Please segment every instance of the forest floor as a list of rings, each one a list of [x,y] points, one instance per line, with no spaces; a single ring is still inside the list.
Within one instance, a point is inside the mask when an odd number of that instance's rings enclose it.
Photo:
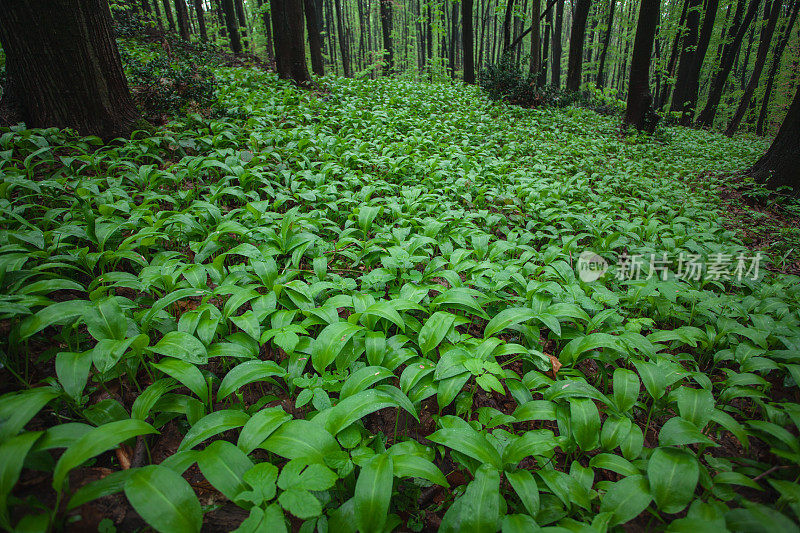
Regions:
[[[0,135],[2,307],[2,367],[0,461],[23,469],[9,502],[11,524],[40,514],[73,530],[151,526],[163,530],[230,530],[246,518],[242,532],[286,519],[294,531],[421,530],[530,531],[534,524],[581,530],[630,529],[791,529],[798,517],[800,341],[797,202],[767,193],[735,174],[755,161],[769,141],[668,127],[656,137],[619,135],[618,120],[578,107],[526,110],[490,101],[477,88],[410,81],[325,79],[321,92],[303,92],[256,68],[222,68],[216,71],[220,118],[191,115],[112,146],[54,130],[5,129]],[[584,267],[586,254],[609,269],[597,280]]]

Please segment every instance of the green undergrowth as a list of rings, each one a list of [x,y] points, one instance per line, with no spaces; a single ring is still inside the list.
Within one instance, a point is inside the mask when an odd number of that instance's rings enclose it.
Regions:
[[[216,91],[227,118],[212,120],[195,115],[112,146],[54,130],[5,129],[0,136],[0,322],[4,395],[0,399],[0,526],[21,529],[96,528],[101,502],[114,502],[159,531],[196,531],[222,508],[240,507],[246,518],[237,531],[536,531],[614,531],[627,527],[677,531],[791,531],[800,511],[800,446],[798,277],[773,275],[762,258],[758,276],[733,276],[739,255],[751,266],[753,253],[722,223],[726,214],[712,185],[696,178],[747,168],[766,143],[669,127],[662,139],[618,136],[618,119],[575,107],[528,110],[489,101],[478,89],[400,81],[322,80],[323,92],[302,92],[267,74],[245,69],[218,69]],[[650,255],[686,256],[707,269],[696,279],[650,267]],[[578,259],[588,249],[612,265],[599,280],[583,281]],[[639,279],[627,279],[621,257],[643,256]]]

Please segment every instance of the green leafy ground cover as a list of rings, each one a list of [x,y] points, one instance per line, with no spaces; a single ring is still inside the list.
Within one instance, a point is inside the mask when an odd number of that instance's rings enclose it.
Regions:
[[[623,254],[695,254],[711,264],[719,254],[753,256],[725,226],[715,187],[696,177],[746,168],[764,148],[764,142],[668,128],[665,141],[618,137],[617,120],[580,108],[524,110],[488,101],[477,89],[394,80],[362,81],[327,79],[325,93],[301,92],[258,70],[220,69],[218,96],[228,118],[213,120],[195,116],[115,146],[53,130],[6,129],[0,136],[0,270],[4,396],[0,397],[0,526],[33,530],[59,527],[96,528],[104,515],[125,529],[146,525],[116,513],[129,507],[157,531],[194,531],[234,508],[238,531],[533,531],[604,531],[632,527],[678,531],[795,531],[800,505],[800,447],[798,278],[761,271],[757,280],[704,276],[697,280],[652,273],[646,260],[639,279],[616,279],[614,267],[599,280],[586,282],[576,276],[577,257],[590,249],[614,264]]]

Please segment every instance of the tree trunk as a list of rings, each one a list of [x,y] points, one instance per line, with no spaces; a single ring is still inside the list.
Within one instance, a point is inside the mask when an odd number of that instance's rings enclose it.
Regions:
[[[761,32],[754,68],[738,107],[725,132],[725,135],[732,136],[738,128],[750,103],[760,78],[766,59],[777,22],[782,8],[782,4],[781,0],[773,0],[764,7],[769,12],[769,16],[766,27]]]
[[[234,54],[238,55],[242,53],[242,44],[240,38],[234,4],[234,0],[222,0],[224,14],[226,26],[231,48]]]
[[[607,27],[603,42],[600,56],[598,73],[597,78],[597,86],[602,89],[605,83],[604,76],[605,65],[613,27],[615,8],[616,0],[610,0],[610,3]]]
[[[473,0],[463,0],[462,13],[462,42],[464,58],[463,57],[464,69],[464,82],[468,84],[475,84],[475,78],[473,40]]]
[[[179,33],[181,38],[186,41],[190,41],[190,33],[188,11],[185,0],[175,0],[176,15]]]
[[[502,41],[503,46],[502,48],[504,54],[507,49],[508,50],[510,45],[511,39],[511,24],[513,16],[514,0],[507,0],[503,26],[502,31]]]
[[[757,11],[760,0],[750,0],[747,12],[744,18],[734,34],[733,40],[725,46],[719,68],[717,72],[712,78],[712,83],[707,102],[697,119],[697,125],[706,128],[710,128],[713,124],[714,119],[725,85],[733,67],[735,59],[745,34]]]
[[[334,0],[334,5],[336,13],[339,43],[341,52],[344,77],[352,77],[349,50],[346,38],[346,33],[343,16],[342,15],[341,0]]]
[[[696,51],[692,55],[690,63],[690,67],[686,81],[686,88],[682,91],[683,103],[683,110],[680,123],[685,126],[690,126],[693,121],[699,92],[700,78],[703,64],[707,53],[711,38],[718,8],[719,0],[708,0],[705,9],[705,15],[702,26]]]
[[[649,73],[654,40],[659,18],[659,0],[642,0],[640,8],[636,34],[634,44],[629,80],[629,88],[627,106],[624,121],[625,126],[631,125],[642,131],[652,133],[657,123],[657,116],[652,108],[652,98],[649,85]]]
[[[208,40],[207,30],[205,20],[202,0],[194,0],[194,4],[199,27],[199,31],[201,38],[202,42],[207,42]]]
[[[394,70],[394,58],[392,40],[392,0],[380,0],[380,12],[383,40],[383,47],[385,52],[386,62],[384,71],[386,75],[391,75]]]
[[[234,5],[238,22],[239,31],[243,49],[249,49],[250,45],[248,35],[248,27],[245,9],[242,0],[235,0]]]
[[[451,79],[455,78],[456,63],[458,34],[458,10],[459,4],[455,2],[452,6],[452,12],[450,28],[450,44],[448,52],[448,67]]]
[[[586,28],[586,24],[591,4],[591,0],[577,0],[575,10],[570,38],[570,45],[566,86],[567,90],[572,91],[577,91],[580,89],[582,74],[583,52]]]
[[[163,0],[163,5],[166,17],[169,27],[171,31],[175,31],[176,27],[175,22],[173,18],[170,0]]]
[[[97,135],[106,140],[130,134],[140,117],[132,101],[111,26],[111,14],[106,0],[51,0],[47,2],[31,2],[27,0],[3,0],[0,21],[0,43],[5,53],[7,78],[2,105],[18,110],[28,127],[46,127],[73,128],[83,135]]]
[[[682,48],[678,64],[677,75],[673,91],[672,102],[670,108],[670,112],[675,113],[681,113],[685,116],[688,114],[684,108],[685,104],[689,98],[688,94],[689,90],[689,79],[694,71],[699,34],[701,0],[690,0],[686,20],[686,29],[682,41]]]
[[[312,86],[313,82],[307,69],[304,42],[303,3],[299,0],[271,0],[270,4],[273,27],[273,34],[277,69],[279,78],[292,80],[297,84],[303,86]]]
[[[545,33],[542,42],[542,52],[541,67],[539,71],[539,78],[537,84],[540,87],[544,87],[547,82],[547,75],[550,58],[549,48],[552,29],[553,18],[551,9],[548,9],[546,16]]]
[[[749,170],[749,174],[759,183],[763,183],[772,188],[783,186],[790,186],[796,194],[800,192],[800,151],[800,87],[798,87],[791,105],[780,129],[771,146],[762,158]]]
[[[541,47],[540,24],[540,15],[541,7],[540,0],[532,0],[531,44],[530,60],[529,71],[529,75],[537,77],[537,85],[541,71],[541,58],[540,51]]]
[[[322,40],[320,30],[320,25],[317,16],[318,14],[314,0],[304,0],[304,7],[306,24],[308,35],[310,53],[313,73],[319,76],[324,76],[324,70],[322,54]]]
[[[556,6],[556,12],[554,29],[552,37],[552,63],[551,67],[552,75],[551,82],[554,87],[560,88],[561,84],[561,70],[562,48],[561,40],[562,38],[564,0],[558,0]]]
[[[263,4],[263,0],[257,0],[257,4],[261,13],[265,31],[266,40],[265,44],[268,61],[273,62],[274,60],[273,43],[271,27],[271,22],[270,17],[268,12],[261,10]]]
[[[795,0],[789,19],[787,23],[782,37],[774,51],[771,66],[767,78],[767,82],[757,122],[756,131],[757,135],[763,135],[767,111],[771,97],[776,75],[781,62],[782,56],[790,38],[800,9],[800,0]]]

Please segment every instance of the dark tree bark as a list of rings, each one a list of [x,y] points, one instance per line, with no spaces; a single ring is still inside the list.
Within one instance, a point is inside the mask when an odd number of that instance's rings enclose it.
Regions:
[[[542,42],[542,53],[541,66],[537,83],[538,87],[544,87],[547,82],[547,75],[550,58],[549,48],[553,21],[552,10],[548,10],[546,14],[545,33]]]
[[[392,0],[380,0],[380,12],[383,42],[383,47],[385,52],[386,62],[384,71],[386,75],[391,75],[394,70],[394,59],[392,37]]]
[[[713,76],[711,82],[712,83],[707,102],[697,119],[697,125],[706,128],[710,128],[713,124],[714,119],[725,85],[733,67],[736,56],[748,27],[752,21],[758,9],[760,0],[751,0],[744,18],[739,26],[734,33],[734,37],[732,41],[725,46],[718,71]]]
[[[642,0],[640,8],[631,64],[627,106],[624,121],[625,126],[635,126],[639,131],[653,132],[657,123],[657,117],[652,108],[652,97],[649,84],[649,73],[654,40],[659,19],[659,0]]]
[[[111,26],[111,14],[106,0],[53,0],[46,2],[31,2],[27,0],[1,0],[0,5],[0,43],[5,53],[7,78],[2,105],[18,111],[28,127],[47,127],[72,128],[84,135],[97,135],[105,139],[129,135],[140,117],[132,101]]]
[[[667,75],[670,77],[674,76],[677,62],[679,48],[683,35],[683,30],[687,15],[688,6],[691,0],[685,0],[683,4],[682,12],[680,17],[677,31],[673,41],[670,56],[667,67]],[[657,94],[657,108],[662,109],[669,99],[671,90],[674,86],[674,82],[669,83],[665,83],[661,93]]]
[[[530,54],[529,75],[537,77],[537,84],[541,71],[541,40],[540,31],[541,5],[540,0],[532,0],[531,49]]]
[[[225,20],[226,28],[230,42],[231,49],[235,55],[241,54],[243,50],[235,12],[234,1],[232,0],[222,0],[222,4]]]
[[[689,3],[686,20],[686,30],[683,37],[681,54],[678,63],[677,75],[670,110],[673,113],[685,113],[684,105],[689,98],[688,95],[689,88],[688,84],[695,67],[695,54],[697,47],[699,37],[700,15],[699,9],[702,3],[701,0],[689,0]]]
[[[202,42],[207,42],[208,40],[207,30],[206,26],[202,0],[194,0],[194,4],[199,27],[199,31],[201,38]]]
[[[245,9],[242,0],[235,0],[235,8],[242,45],[243,49],[249,49],[248,26]]]
[[[269,13],[265,11],[262,11],[262,18],[264,26],[266,39],[266,47],[267,57],[270,62],[274,61],[273,41],[272,34],[272,27]],[[257,0],[257,4],[260,11],[263,4],[263,0]]]
[[[458,35],[459,20],[458,13],[459,3],[453,3],[452,6],[452,12],[450,28],[450,44],[448,52],[448,66],[451,78],[454,79],[455,77],[457,49]]]
[[[169,27],[171,31],[175,31],[176,27],[175,22],[173,18],[170,0],[163,0],[163,5],[166,17]]]
[[[163,31],[163,24],[161,16],[161,12],[159,0],[154,0],[153,5],[155,9],[155,13],[156,19],[159,29]]]
[[[683,106],[683,110],[680,123],[685,126],[690,126],[693,120],[699,92],[701,71],[707,53],[711,38],[718,8],[719,0],[707,0],[705,8],[705,14],[696,50],[690,59],[690,67],[687,76],[685,89],[681,93],[681,97],[684,98]]]
[[[783,35],[776,47],[774,51],[771,66],[767,78],[767,82],[757,122],[756,131],[757,135],[763,135],[767,112],[771,97],[776,75],[782,59],[783,53],[788,43],[800,9],[800,0],[795,0],[792,9],[789,19],[785,27]]]
[[[352,77],[351,69],[349,49],[347,41],[344,20],[342,13],[341,0],[334,0],[334,5],[336,13],[339,43],[340,47],[343,69],[343,73],[345,77]]]
[[[781,0],[772,0],[765,8],[769,13],[768,23],[761,33],[754,68],[738,107],[724,134],[731,137],[739,127],[752,98],[759,81],[766,59],[782,6]]]
[[[609,12],[608,16],[606,32],[604,38],[600,55],[599,65],[597,79],[596,83],[599,88],[603,88],[605,83],[604,74],[608,48],[610,43],[613,26],[616,0],[610,0]]]
[[[324,76],[324,70],[322,54],[322,40],[320,30],[320,25],[317,16],[318,14],[314,0],[304,0],[304,8],[312,66],[313,73],[319,76]]]
[[[800,87],[799,85],[792,103],[777,135],[769,149],[761,159],[749,170],[749,174],[759,183],[763,183],[772,188],[783,186],[791,186],[795,194],[800,193],[800,148]]]
[[[575,9],[570,38],[570,45],[566,86],[567,90],[572,91],[579,91],[582,77],[583,52],[587,20],[591,4],[591,0],[577,0]]]
[[[462,37],[464,73],[464,82],[470,84],[475,84],[475,78],[473,41],[473,0],[463,0],[462,13]]]
[[[513,16],[514,0],[508,0],[506,7],[502,32],[502,46],[503,53],[509,49],[511,41],[511,24]]]
[[[179,33],[181,38],[186,41],[190,41],[190,31],[188,9],[184,0],[175,0],[176,14]]]
[[[303,5],[301,0],[271,0],[270,4],[273,27],[273,34],[277,69],[279,78],[291,80],[301,86],[313,86],[313,82],[307,68],[304,41],[304,24]]]
[[[561,70],[562,48],[561,40],[562,36],[564,3],[564,0],[558,0],[556,6],[555,23],[552,38],[552,63],[551,67],[552,75],[551,82],[554,87],[560,88],[561,84]]]

